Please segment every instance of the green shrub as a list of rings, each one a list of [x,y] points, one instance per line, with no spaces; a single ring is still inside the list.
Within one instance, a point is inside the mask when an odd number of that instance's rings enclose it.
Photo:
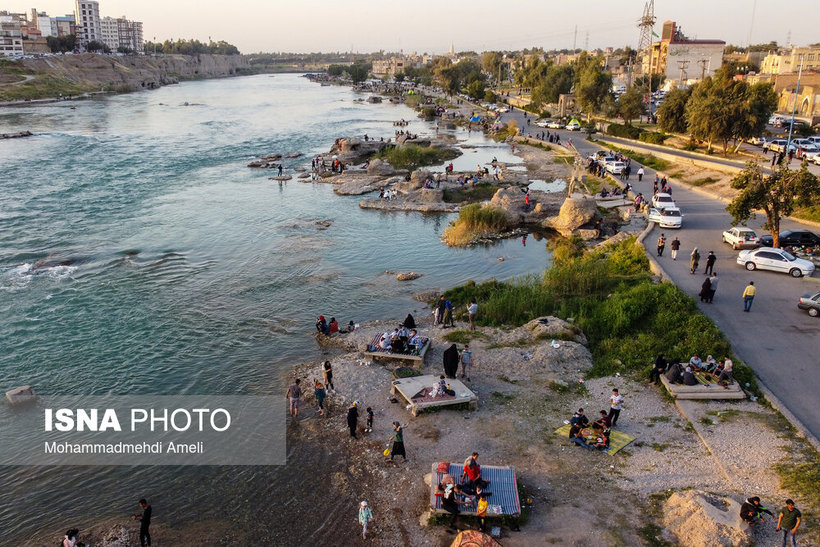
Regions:
[[[421,166],[439,164],[446,160],[456,158],[458,154],[455,150],[430,147],[423,147],[412,144],[396,146],[386,148],[376,156],[391,164],[394,168],[401,169],[414,169]]]
[[[645,131],[638,127],[630,125],[614,124],[615,123],[608,125],[607,134],[617,137],[633,139],[633,140],[638,139],[641,134]]]
[[[663,133],[646,131],[639,135],[639,140],[646,143],[662,145],[666,139],[672,136]]]
[[[683,148],[683,150],[690,151],[696,151],[698,148],[697,142],[693,139],[690,139],[687,143]]]

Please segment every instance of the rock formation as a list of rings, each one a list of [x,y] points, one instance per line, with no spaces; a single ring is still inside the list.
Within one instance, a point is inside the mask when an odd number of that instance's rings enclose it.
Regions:
[[[597,209],[596,202],[593,198],[584,196],[577,194],[573,194],[565,200],[560,209],[558,216],[547,218],[543,223],[543,227],[554,229],[564,236],[569,237],[577,234],[582,235],[591,235],[587,233],[579,233],[579,228],[592,222],[597,214]]]

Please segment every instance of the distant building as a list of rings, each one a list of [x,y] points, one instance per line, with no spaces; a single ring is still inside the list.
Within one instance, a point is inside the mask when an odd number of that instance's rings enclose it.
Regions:
[[[23,55],[23,27],[27,22],[25,14],[20,14],[10,13],[6,11],[0,11],[0,55],[8,57],[17,57]]]
[[[118,19],[107,16],[100,19],[100,30],[101,36],[100,40],[112,50],[115,51],[120,47],[119,34],[119,28]]]
[[[813,72],[820,71],[820,47],[794,47],[788,50],[778,51],[770,51],[762,61],[760,71],[761,74],[781,74],[785,73],[798,72],[802,60],[804,72],[809,71]]]
[[[38,13],[36,8],[31,8],[31,15],[29,23],[40,31],[42,37],[57,36],[57,22],[55,18],[50,17],[44,12]]]
[[[94,0],[76,0],[75,6],[76,37],[79,46],[85,49],[88,43],[92,41],[102,41],[101,21],[99,13],[99,3]]]
[[[388,59],[372,61],[372,72],[374,77],[379,78],[386,78],[384,77],[394,78],[397,74],[402,73],[406,67],[419,68],[428,62],[430,58],[425,54],[423,55],[414,54],[410,55],[393,56]]]
[[[57,34],[55,34],[59,37],[71,35],[76,35],[76,28],[75,19],[73,13],[65,16],[59,16],[55,18],[56,22]]]
[[[142,53],[144,49],[143,30],[143,26],[142,22],[128,20],[123,16],[117,20],[118,38],[119,46],[127,48],[137,53]]]
[[[694,40],[686,37],[673,21],[666,21],[663,25],[661,40],[652,44],[650,55],[643,54],[642,69],[644,74],[663,74],[669,80],[697,80],[713,75],[718,68],[722,65],[723,55],[726,43],[721,40]]]

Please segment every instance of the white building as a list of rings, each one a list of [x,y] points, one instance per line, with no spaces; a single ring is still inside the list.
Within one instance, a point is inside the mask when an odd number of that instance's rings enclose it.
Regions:
[[[0,16],[0,55],[11,57],[23,56],[23,44],[21,26],[19,22],[6,21],[3,16]]]
[[[653,43],[650,55],[643,58],[642,69],[644,74],[664,74],[667,80],[676,80],[682,82],[690,80],[699,80],[713,75],[722,65],[725,42],[721,40],[694,40],[686,37],[673,21],[666,21],[663,25],[661,40]]]
[[[128,20],[123,16],[117,20],[118,26],[119,44],[132,50],[136,53],[142,53],[144,48],[143,33],[142,22]]]
[[[75,7],[75,15],[77,39],[79,45],[84,48],[91,41],[102,41],[101,22],[99,12],[99,2],[92,0],[76,0]]]
[[[119,20],[107,16],[100,19],[101,41],[109,47],[112,51],[116,51],[119,46],[120,48]]]

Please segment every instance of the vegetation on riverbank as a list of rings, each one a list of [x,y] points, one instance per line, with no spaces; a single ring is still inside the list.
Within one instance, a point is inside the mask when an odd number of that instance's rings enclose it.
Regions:
[[[459,155],[459,152],[453,149],[445,148],[439,148],[428,146],[425,147],[412,144],[393,146],[386,147],[383,151],[376,155],[377,158],[387,161],[390,165],[397,169],[405,169],[412,170],[419,167],[439,164],[448,160],[453,159]]]
[[[31,79],[0,87],[0,102],[32,100],[63,97],[75,97],[89,92],[100,91],[100,87],[96,85],[81,85],[62,78],[46,75],[38,75]]]
[[[479,284],[472,282],[449,290],[444,295],[453,302],[455,309],[463,309],[472,298],[479,303],[478,324],[490,326],[520,326],[537,317],[551,315],[566,319],[573,318],[573,323],[582,329],[589,341],[594,360],[590,375],[594,377],[629,372],[648,374],[651,365],[658,353],[684,360],[695,354],[730,355],[735,362],[734,378],[743,385],[748,382],[752,391],[759,395],[752,370],[733,357],[729,343],[712,321],[699,311],[693,299],[671,283],[656,283],[651,277],[645,252],[631,239],[604,250],[584,250],[581,242],[573,239],[560,241],[553,246],[553,264],[541,277],[530,277],[506,283],[493,280]]]
[[[479,202],[491,199],[499,188],[488,182],[481,182],[474,185],[465,185],[459,188],[443,188],[443,201],[447,203],[470,203]]]
[[[482,207],[478,204],[470,204],[460,209],[459,216],[455,222],[445,230],[442,239],[450,246],[465,246],[478,239],[510,229],[510,220],[503,210],[489,206]]]

